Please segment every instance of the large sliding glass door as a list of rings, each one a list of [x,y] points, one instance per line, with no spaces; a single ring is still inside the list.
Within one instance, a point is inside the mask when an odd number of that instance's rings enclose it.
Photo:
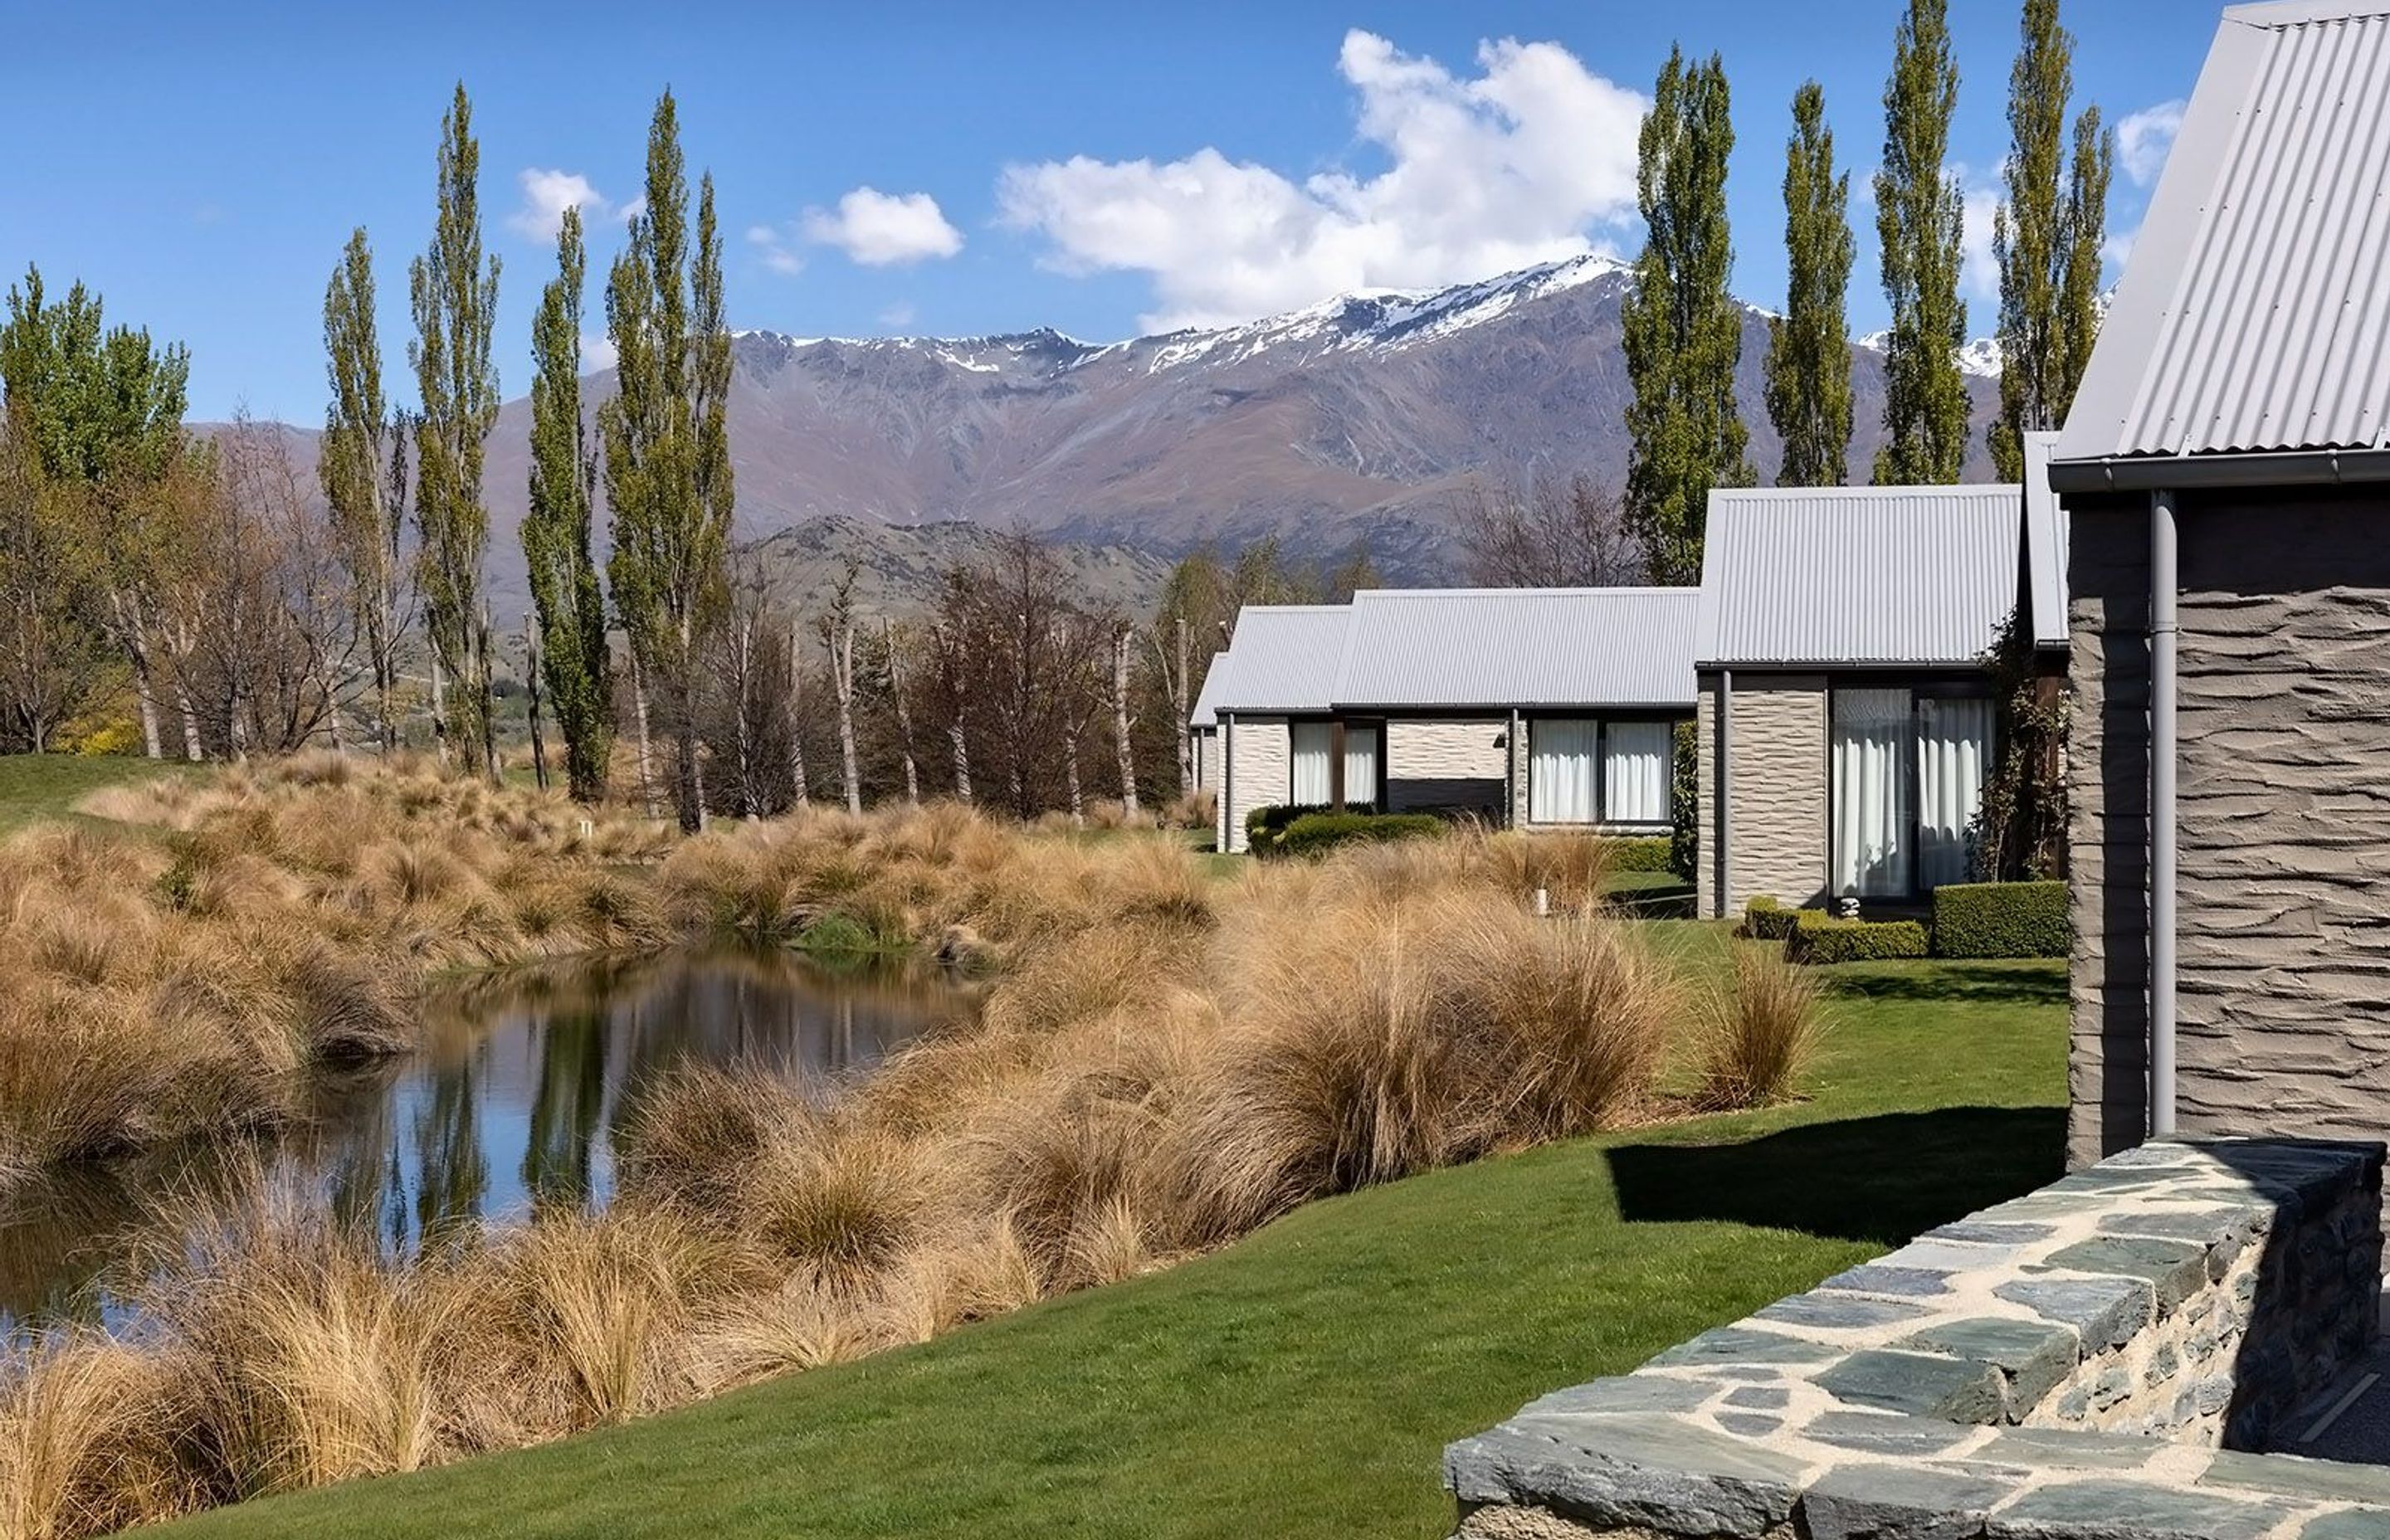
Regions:
[[[1993,734],[1992,702],[1978,695],[1948,694],[1895,687],[1858,687],[1831,691],[1829,890],[1835,898],[1903,899],[1969,877],[1969,835],[1979,810]]]

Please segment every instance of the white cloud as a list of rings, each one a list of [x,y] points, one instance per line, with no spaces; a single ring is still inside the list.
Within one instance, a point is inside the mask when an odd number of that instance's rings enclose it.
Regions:
[[[840,199],[835,212],[811,207],[803,212],[802,226],[806,240],[837,247],[856,263],[877,267],[956,256],[963,245],[963,236],[944,216],[935,199],[927,193],[888,195],[867,186],[851,190]]]
[[[2002,190],[1998,185],[1969,183],[1964,167],[1955,168],[1963,186],[1963,219],[1960,244],[1962,289],[1972,297],[1997,301],[1999,293],[1999,271],[1994,246],[1996,214],[2002,201]]]
[[[598,372],[614,367],[619,356],[617,348],[610,337],[602,332],[592,333],[585,332],[580,336],[581,367],[584,374]]]
[[[585,224],[612,217],[627,218],[635,211],[627,207],[617,213],[583,174],[558,170],[528,168],[518,173],[523,198],[522,206],[506,218],[508,227],[532,239],[552,242],[558,237],[567,208],[581,208]]]
[[[787,241],[780,231],[769,225],[758,225],[750,227],[746,233],[747,241],[757,250],[768,269],[784,276],[793,276],[803,271],[803,259]]]
[[[2150,186],[2162,170],[2183,120],[2186,102],[2176,98],[2126,116],[2115,128],[2118,157],[2128,178],[2137,186]]]
[[[1505,40],[1480,44],[1475,78],[1458,78],[1436,60],[1403,55],[1383,38],[1355,29],[1343,40],[1338,69],[1358,94],[1357,133],[1390,162],[1373,175],[1331,169],[1298,183],[1273,168],[1231,160],[1210,147],[1176,160],[1101,161],[1088,157],[1007,167],[998,184],[1000,216],[1010,226],[1041,232],[1052,245],[1044,264],[1068,274],[1125,269],[1152,275],[1157,306],[1141,323],[1152,329],[1231,323],[1369,287],[1426,287],[1471,279],[1609,246],[1595,232],[1633,217],[1638,129],[1648,103],[1638,93],[1593,74],[1559,45]]]

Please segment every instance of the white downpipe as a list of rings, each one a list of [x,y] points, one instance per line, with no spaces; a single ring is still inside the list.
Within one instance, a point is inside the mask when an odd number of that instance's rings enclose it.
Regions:
[[[2152,1137],[2169,1137],[2177,1131],[2177,697],[2178,612],[2178,537],[2174,494],[2160,489],[2151,498],[2150,770],[2150,948],[2149,1127]]]
[[[1715,777],[1717,816],[1715,821],[1717,891],[1716,918],[1726,918],[1734,912],[1731,900],[1732,874],[1731,843],[1732,671],[1728,669],[1720,671],[1716,713]]]

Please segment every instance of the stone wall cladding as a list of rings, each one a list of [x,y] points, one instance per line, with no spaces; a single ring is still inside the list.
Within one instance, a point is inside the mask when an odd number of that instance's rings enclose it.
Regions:
[[[1820,902],[1826,886],[1828,792],[1827,775],[1828,692],[1823,675],[1737,675],[1731,700],[1728,790],[1730,836],[1727,914],[1739,914],[1754,894],[1772,894],[1793,907]],[[1704,770],[1703,789],[1715,786],[1714,775]],[[1708,740],[1715,750],[1714,723]]]
[[[2376,494],[2274,500],[2263,507],[2214,504],[2183,508],[2178,687],[2178,1127],[2188,1135],[2277,1134],[2368,1137],[2390,1119],[2390,1030],[2375,1009],[2390,982],[2390,814],[2380,777],[2390,749],[2390,543],[2380,539],[2384,501]],[[2070,1157],[2086,1161],[2138,1138],[2146,1124],[2147,510],[2136,501],[2077,507],[2073,520],[2071,643],[2076,700],[2069,746],[2074,910]]]
[[[1509,754],[1499,740],[1507,729],[1507,720],[1498,718],[1443,720],[1391,719],[1384,728],[1385,774],[1389,812],[1460,808],[1476,811],[1490,820],[1500,820],[1504,813]]]
[[[1229,852],[1247,850],[1246,816],[1256,808],[1285,803],[1291,771],[1291,741],[1287,720],[1281,717],[1240,718],[1234,720],[1227,751],[1231,760],[1226,771],[1227,789],[1223,826]]]
[[[2056,1540],[2163,1534],[2184,1540],[2374,1540],[2390,1533],[2390,1470],[2250,1453],[2373,1344],[2380,1287],[2382,1146],[2299,1141],[2150,1144],[1922,1237],[1915,1243],[1662,1354],[1631,1374],[1556,1392],[1446,1453],[1446,1479],[1460,1507],[1459,1534],[1479,1540],[1545,1540],[1587,1535]]]

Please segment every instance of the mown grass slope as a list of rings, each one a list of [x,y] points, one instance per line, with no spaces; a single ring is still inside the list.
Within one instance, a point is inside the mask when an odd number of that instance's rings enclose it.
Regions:
[[[1832,976],[1833,1030],[1806,1103],[1585,1139],[1430,1174],[1307,1206],[1224,1251],[1150,1277],[1060,1298],[922,1345],[766,1383],[675,1414],[524,1452],[224,1509],[165,1532],[192,1537],[783,1536],[1434,1536],[1451,1518],[1437,1480],[1439,1448],[1549,1388],[1626,1368],[1702,1328],[1736,1317],[1944,1220],[2050,1179],[2060,1165],[2064,978],[2059,964],[1919,964],[1844,969]],[[1714,926],[1655,926],[1658,938],[1689,971],[1711,973],[1723,943]]]

